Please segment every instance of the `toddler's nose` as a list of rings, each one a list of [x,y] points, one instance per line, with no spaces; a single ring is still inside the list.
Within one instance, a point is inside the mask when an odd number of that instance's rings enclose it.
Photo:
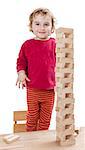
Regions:
[[[41,25],[41,29],[43,30],[44,29],[44,25]]]

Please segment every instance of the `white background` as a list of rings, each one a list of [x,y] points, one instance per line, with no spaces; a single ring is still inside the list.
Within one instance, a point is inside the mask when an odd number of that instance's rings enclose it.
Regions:
[[[84,0],[63,0],[42,0],[44,1],[36,0],[4,0],[1,2],[0,0],[0,134],[5,133],[9,133],[13,131],[12,129],[13,125],[13,110],[21,110],[26,109],[25,90],[19,90],[15,85],[17,76],[16,69],[16,61],[19,50],[22,43],[26,40],[32,36],[32,35],[33,34],[29,33],[28,25],[28,17],[31,11],[36,8],[39,7],[46,7],[50,9],[53,13],[57,20],[57,28],[60,27],[70,27],[74,29],[74,64],[75,62],[74,71],[74,86],[75,108],[75,123],[76,127],[85,126],[85,73],[85,23]],[[55,121],[55,111],[53,111],[53,112],[50,129],[55,129],[56,124]]]

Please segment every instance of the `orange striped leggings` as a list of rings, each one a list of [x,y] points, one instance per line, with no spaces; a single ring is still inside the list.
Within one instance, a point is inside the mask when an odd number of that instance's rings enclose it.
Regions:
[[[28,88],[27,91],[27,106],[28,108],[27,115],[26,130],[29,131],[43,130],[47,130],[49,128],[51,117],[53,107],[54,101],[54,90],[42,90],[30,88]]]

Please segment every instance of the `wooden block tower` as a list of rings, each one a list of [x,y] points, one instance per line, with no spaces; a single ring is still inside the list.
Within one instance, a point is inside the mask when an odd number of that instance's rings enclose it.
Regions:
[[[68,145],[74,144],[75,142],[74,134],[75,130],[74,121],[74,103],[73,86],[73,75],[74,69],[73,52],[73,29],[69,28],[59,28],[56,30],[57,42],[57,46],[56,53],[57,57],[56,72],[57,85],[56,89],[57,93],[57,105],[56,110],[57,114],[56,119],[56,131],[57,139],[56,139],[59,143],[59,144],[63,146]]]

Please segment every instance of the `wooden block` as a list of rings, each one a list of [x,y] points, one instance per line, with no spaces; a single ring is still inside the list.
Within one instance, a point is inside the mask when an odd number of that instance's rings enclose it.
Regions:
[[[16,121],[22,120],[26,120],[26,111],[14,111],[14,121],[15,121],[18,120]]]
[[[73,74],[70,74],[68,78],[63,78],[61,83],[66,84],[64,83],[69,83],[69,82],[73,83]]]
[[[66,106],[65,105],[70,103],[73,104],[75,100],[76,99],[72,98],[62,99],[61,97],[57,97],[57,104],[58,106],[62,105]]]
[[[67,98],[62,99],[62,98],[57,96],[57,102],[61,104],[61,103],[65,104],[68,103],[66,104],[74,102],[76,100],[73,98],[69,98],[65,99]]]
[[[65,43],[72,44],[73,40],[72,38],[59,38],[57,41],[60,43]]]
[[[62,62],[64,59],[64,62],[66,58],[70,58],[69,59],[71,58],[72,60],[71,61],[73,62],[73,53],[69,52],[71,53],[67,52],[66,53],[64,52],[60,52],[62,53],[57,53],[57,63],[60,62]],[[61,55],[60,56],[60,54],[61,54]]]
[[[59,93],[57,94],[59,98],[60,97],[63,99],[72,98],[73,100],[73,93]]]
[[[67,68],[65,67],[72,68],[73,66],[73,61],[68,62],[64,60],[63,62],[63,60],[58,62],[57,61],[56,69],[61,68]],[[71,64],[72,67],[70,67]],[[69,66],[66,66],[67,65]]]
[[[74,130],[75,129],[74,126],[74,124],[67,124],[64,126],[56,126],[56,131],[59,132],[64,132],[65,130],[72,129]],[[76,131],[74,131],[74,132],[75,132]]]
[[[57,47],[56,50],[57,53],[63,52],[66,53],[66,52],[73,53],[74,49],[73,51],[73,48],[61,48]]]
[[[69,125],[61,126],[57,126],[56,129],[57,132],[64,132],[66,130],[70,129],[74,129],[74,125],[72,124],[67,124]]]
[[[62,38],[64,39],[68,38],[73,39],[74,38],[73,33],[68,34],[63,32],[60,32],[56,34],[57,41]]]
[[[70,133],[66,135],[62,132],[59,136],[58,134],[57,136],[60,140],[60,145],[64,146],[65,145],[70,145],[74,143],[71,143],[71,141],[75,141],[75,138],[73,133]]]
[[[61,93],[57,92],[57,96],[63,99],[72,98],[73,100],[73,93],[64,93],[66,92]]]
[[[57,112],[58,110],[57,114],[61,109],[67,109],[69,108],[71,104],[69,103],[70,104],[66,104],[62,105],[64,104],[59,105],[57,101],[57,105],[55,109]],[[68,108],[66,108],[66,107],[67,107]]]
[[[62,99],[58,97],[57,98],[57,107],[62,108],[62,106],[65,110],[65,108],[69,108],[69,105],[73,105],[74,103],[74,99],[69,98],[67,99]]]
[[[64,58],[63,62],[64,60],[65,62],[66,63],[73,63],[73,58]],[[72,54],[72,53],[71,52],[71,54]]]
[[[64,58],[65,57],[65,53],[63,52],[62,53],[57,53],[57,58],[59,57],[59,58]],[[57,59],[58,60],[58,59]],[[57,61],[58,62],[58,61]]]
[[[72,48],[73,50],[73,43],[68,43],[70,44],[66,43],[65,44],[64,48]]]
[[[63,92],[66,93],[72,93],[73,92],[73,88],[67,87],[63,89]]]
[[[76,144],[75,143],[75,138],[73,137],[71,138],[64,141],[62,141],[64,140],[60,141],[60,145],[63,146],[68,146]]]
[[[11,134],[10,135],[4,136],[3,139],[7,144],[8,142],[8,144],[18,140],[20,137],[19,135]]]
[[[60,43],[62,42],[58,43],[60,42],[57,43],[57,48],[65,48],[65,43]]]
[[[69,62],[61,61],[63,62],[58,62],[57,64],[57,68],[62,68],[66,67],[73,68],[69,66],[71,65],[72,67],[73,62]],[[66,66],[67,63],[68,66]]]
[[[73,89],[73,82],[66,82],[68,83],[64,83],[64,88],[69,88]]]
[[[59,104],[57,101],[58,114],[62,115],[63,112],[63,116],[68,113],[71,113],[74,108],[74,103],[69,103]],[[62,101],[62,103],[63,103],[63,102]]]
[[[69,58],[65,57],[63,58],[58,58],[57,60],[57,64],[56,68],[58,65],[58,63],[64,64],[63,63],[65,64],[66,63],[73,63],[73,58]],[[66,55],[64,54],[63,54],[64,56]]]
[[[71,43],[67,44],[69,43],[59,43],[58,41],[57,46],[57,48],[69,48],[73,49],[73,44]]]
[[[73,33],[72,33],[68,35],[69,38],[73,38]]]
[[[73,79],[73,72],[69,72],[71,73],[64,73],[64,76],[63,81],[66,82],[68,78],[71,79]]]
[[[62,85],[62,87],[66,86],[64,85],[68,83],[73,84],[73,80],[71,75],[69,78],[62,78],[56,77],[57,79],[57,88],[58,86],[61,87]],[[56,76],[57,76],[57,75],[56,74]]]
[[[59,132],[64,132],[66,129],[68,132],[68,129],[73,129],[74,131],[74,135],[75,137],[75,132],[74,121],[72,124],[68,123],[68,124],[62,126],[60,123],[60,127],[58,123],[58,126],[56,126],[56,131]]]
[[[73,108],[74,108],[72,105],[71,107],[64,110],[61,110],[64,108],[60,108],[57,112],[57,116],[58,118],[62,118],[63,120],[66,119],[72,118],[73,112],[74,112]],[[59,108],[59,107],[58,106],[58,108]]]
[[[58,95],[62,94],[73,93],[73,89],[68,87],[66,88],[61,89],[63,88],[57,88],[57,91]]]
[[[26,123],[20,124],[21,123],[17,124],[14,124],[14,133],[22,132],[26,132]]]
[[[57,106],[60,107],[64,107],[64,109],[66,109],[70,107],[70,105],[73,105],[74,103],[74,99],[69,98],[65,99],[60,98],[62,97],[57,97]]]
[[[63,33],[61,32],[71,34],[73,33],[73,29],[71,28],[66,28],[62,27],[64,28],[61,27],[56,30],[56,34],[59,33]]]
[[[58,34],[57,32],[56,38],[59,39],[60,38],[64,38],[64,33],[60,32]]]
[[[57,73],[73,73],[73,69],[67,68],[57,68]]]
[[[61,81],[66,82],[68,78],[73,80],[73,71],[71,69],[67,72],[64,72],[60,71],[59,73],[58,70],[55,77],[58,79],[63,80]]]
[[[64,78],[64,73],[60,72],[57,72],[57,76],[56,74],[57,77]]]
[[[56,36],[57,40],[61,38],[69,38],[73,39],[74,38],[73,33],[69,33],[71,34],[62,32],[57,32]]]
[[[71,115],[69,118],[65,119],[63,117],[59,118],[58,116],[56,117],[57,127],[63,126],[62,127],[66,125],[73,124],[74,124],[74,115]]]
[[[66,135],[74,135],[74,131],[75,132],[73,125],[72,128],[70,128],[62,130],[62,128],[58,129],[60,128],[57,128],[57,135],[60,139],[64,139],[65,140]]]
[[[73,69],[73,62],[61,62],[63,63],[59,62],[57,64],[57,70],[65,68]]]
[[[73,53],[71,52],[66,52],[65,54],[65,58],[73,58]]]

